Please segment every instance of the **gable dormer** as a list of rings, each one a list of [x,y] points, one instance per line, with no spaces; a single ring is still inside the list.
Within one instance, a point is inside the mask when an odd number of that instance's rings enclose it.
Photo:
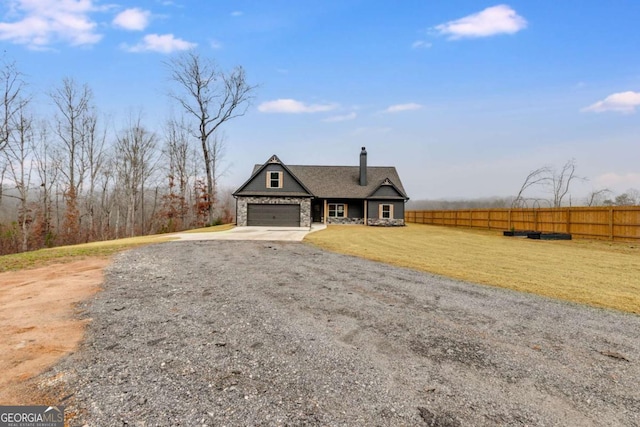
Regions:
[[[385,178],[379,185],[367,198],[396,198],[409,199],[389,178]]]
[[[283,196],[287,195],[304,196],[313,196],[310,192],[302,183],[286,166],[274,153],[263,165],[256,168],[250,179],[241,186],[233,195],[256,195],[267,196],[272,195]]]

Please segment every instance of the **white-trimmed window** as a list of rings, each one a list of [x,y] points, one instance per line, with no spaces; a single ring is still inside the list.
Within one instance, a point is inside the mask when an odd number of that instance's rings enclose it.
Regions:
[[[345,204],[331,203],[329,204],[328,205],[328,216],[332,218],[342,218],[346,217],[346,213],[347,209]]]
[[[283,172],[281,171],[267,171],[266,182],[266,187],[269,188],[282,188],[283,186]]]
[[[382,204],[380,205],[379,206],[379,218],[384,219],[393,219],[393,205],[391,204]]]

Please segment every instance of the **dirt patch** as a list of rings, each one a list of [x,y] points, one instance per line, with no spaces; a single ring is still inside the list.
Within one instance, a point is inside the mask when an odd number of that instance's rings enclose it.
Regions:
[[[84,260],[21,271],[0,273],[0,356],[0,404],[8,405],[45,404],[46,397],[36,389],[31,379],[52,366],[62,357],[74,351],[82,338],[86,320],[78,320],[76,304],[96,293],[103,279],[102,269],[110,262],[108,258],[92,258]]]

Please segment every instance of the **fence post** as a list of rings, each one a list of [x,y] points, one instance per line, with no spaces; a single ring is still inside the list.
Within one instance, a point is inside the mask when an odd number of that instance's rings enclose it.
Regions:
[[[511,212],[512,212],[510,208],[508,211],[508,225],[507,229],[510,230],[511,230],[512,227],[511,222]]]
[[[534,231],[538,231],[538,211],[534,209]]]
[[[610,240],[614,240],[614,209],[612,205],[609,210],[609,236]]]
[[[570,234],[571,232],[571,208],[567,208],[566,228],[566,233]]]

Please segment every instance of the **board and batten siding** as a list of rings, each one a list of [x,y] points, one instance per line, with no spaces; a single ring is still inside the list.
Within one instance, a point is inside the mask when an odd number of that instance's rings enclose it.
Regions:
[[[390,200],[369,200],[367,208],[367,218],[372,219],[379,219],[380,206],[387,204],[393,206],[393,219],[404,219],[404,209],[405,205],[404,201]]]
[[[341,204],[345,205],[346,218],[364,218],[364,204],[362,200],[355,200],[333,199],[327,199],[326,203],[328,209],[328,205],[333,204]],[[321,213],[324,207],[322,204]]]
[[[371,197],[402,197],[395,189],[393,186],[389,185],[381,185],[372,195]]]
[[[270,164],[262,170],[259,174],[255,176],[253,180],[247,184],[247,185],[242,191],[247,193],[254,192],[269,192],[288,193],[286,192],[295,193],[306,193],[306,191],[285,169],[285,168],[278,164]],[[282,172],[283,175],[282,180],[283,188],[267,188],[266,184],[267,180],[267,174],[270,172]]]

